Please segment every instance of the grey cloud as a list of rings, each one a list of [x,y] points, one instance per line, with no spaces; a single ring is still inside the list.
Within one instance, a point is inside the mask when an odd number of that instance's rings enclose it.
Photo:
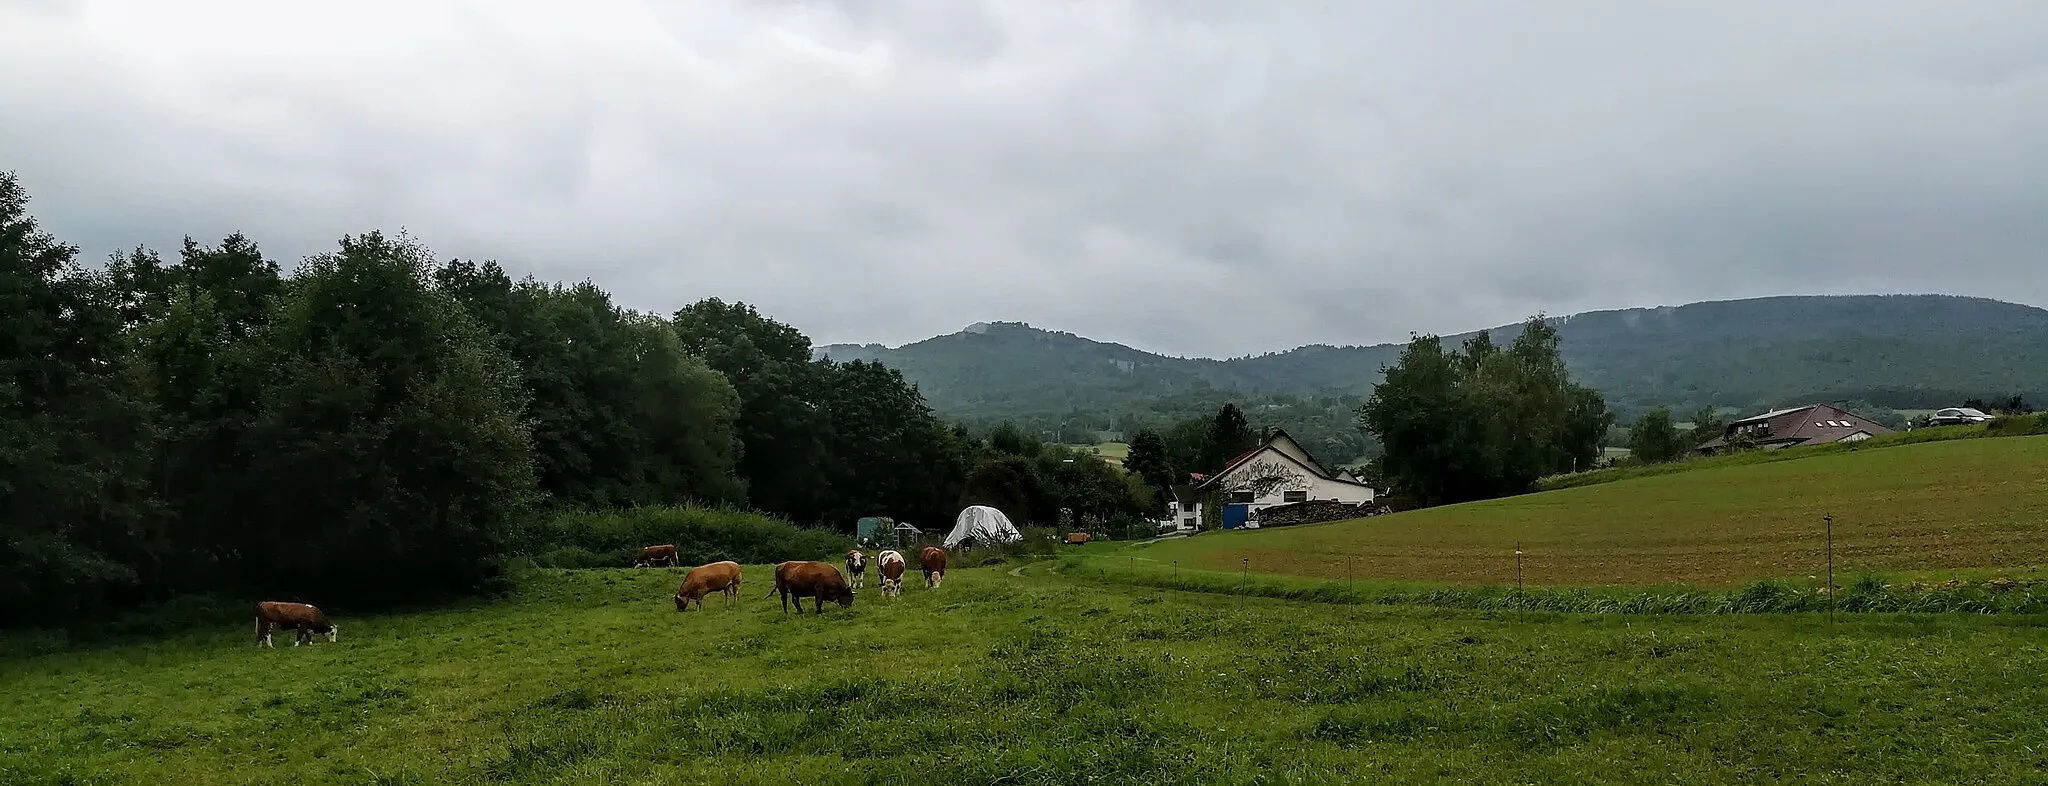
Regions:
[[[1938,291],[2048,304],[2048,23],[2038,2],[1790,4],[1760,2],[1221,2],[1217,0],[767,0],[685,3],[595,2],[570,16],[543,2],[364,2],[324,8],[207,0],[178,3],[17,1],[0,10],[0,166],[21,174],[49,228],[93,253],[243,230],[285,260],[324,250],[342,233],[405,226],[444,256],[486,257],[545,278],[596,281],[632,307],[666,311],[705,295],[748,300],[825,341],[908,341],[988,319],[1022,320],[1171,353],[1226,356],[1306,344],[1398,341],[1412,331],[1454,332],[1549,313],[1795,292]]]

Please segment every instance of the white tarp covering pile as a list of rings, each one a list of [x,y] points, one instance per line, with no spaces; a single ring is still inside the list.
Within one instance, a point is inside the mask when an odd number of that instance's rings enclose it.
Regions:
[[[943,541],[945,547],[954,548],[971,539],[975,545],[1015,542],[1022,539],[1022,535],[1010,520],[1000,510],[985,506],[970,506],[960,513],[953,528]]]

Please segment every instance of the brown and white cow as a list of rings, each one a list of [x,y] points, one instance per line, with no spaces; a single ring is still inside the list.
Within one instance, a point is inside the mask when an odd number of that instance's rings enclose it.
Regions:
[[[920,562],[928,588],[937,588],[943,580],[947,563],[948,555],[945,550],[936,546],[927,546],[920,551]]]
[[[677,564],[676,545],[656,545],[644,547],[633,564],[634,568],[652,566],[658,564],[673,566]]]
[[[856,590],[863,588],[865,572],[868,563],[867,556],[856,548],[847,552],[846,559],[847,574],[850,578],[850,587]]]
[[[791,597],[795,598],[799,614],[803,597],[815,598],[815,615],[821,615],[824,601],[834,601],[844,608],[852,605],[854,594],[837,567],[825,562],[793,561],[777,565],[775,580],[776,592],[781,595],[784,612],[788,613]]]
[[[696,603],[698,610],[702,611],[702,598],[710,592],[717,591],[724,595],[727,605],[737,602],[739,587],[742,581],[740,564],[732,561],[722,561],[689,569],[674,598],[678,612],[687,610],[692,600]]]
[[[880,553],[877,559],[878,570],[883,596],[902,596],[902,577],[907,567],[905,559],[898,551],[886,550]]]
[[[257,606],[255,629],[257,646],[275,648],[271,638],[273,629],[291,629],[297,631],[294,646],[310,643],[314,635],[324,635],[331,644],[338,639],[338,626],[329,621],[319,609],[309,604],[286,602],[259,602]]]

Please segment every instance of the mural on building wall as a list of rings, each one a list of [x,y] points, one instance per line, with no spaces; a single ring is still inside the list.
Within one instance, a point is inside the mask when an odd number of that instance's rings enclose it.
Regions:
[[[1221,484],[1226,492],[1251,492],[1255,498],[1262,498],[1276,490],[1305,491],[1312,489],[1312,480],[1308,475],[1289,463],[1270,459],[1261,459],[1251,463],[1234,473]]]

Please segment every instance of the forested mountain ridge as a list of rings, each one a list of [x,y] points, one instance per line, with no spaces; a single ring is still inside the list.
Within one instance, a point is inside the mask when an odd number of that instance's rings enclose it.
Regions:
[[[1625,414],[1663,405],[1684,411],[1708,404],[1750,410],[1816,399],[1865,401],[1895,409],[1952,406],[1964,397],[2048,391],[2048,310],[1988,299],[1939,295],[1789,296],[1591,312],[1551,319],[1560,331],[1562,351],[1574,377],[1603,392],[1613,409]],[[938,413],[963,420],[1067,418],[1079,413],[1108,418],[1152,408],[1158,398],[1366,396],[1403,345],[1341,346],[1311,345],[1280,353],[1226,360],[1171,357],[1018,323],[990,323],[896,348],[847,344],[818,347],[817,354],[837,360],[867,359],[895,367],[917,384]],[[1496,343],[1511,341],[1519,326],[1490,328]],[[1463,340],[1469,333],[1445,337],[1447,345]]]

